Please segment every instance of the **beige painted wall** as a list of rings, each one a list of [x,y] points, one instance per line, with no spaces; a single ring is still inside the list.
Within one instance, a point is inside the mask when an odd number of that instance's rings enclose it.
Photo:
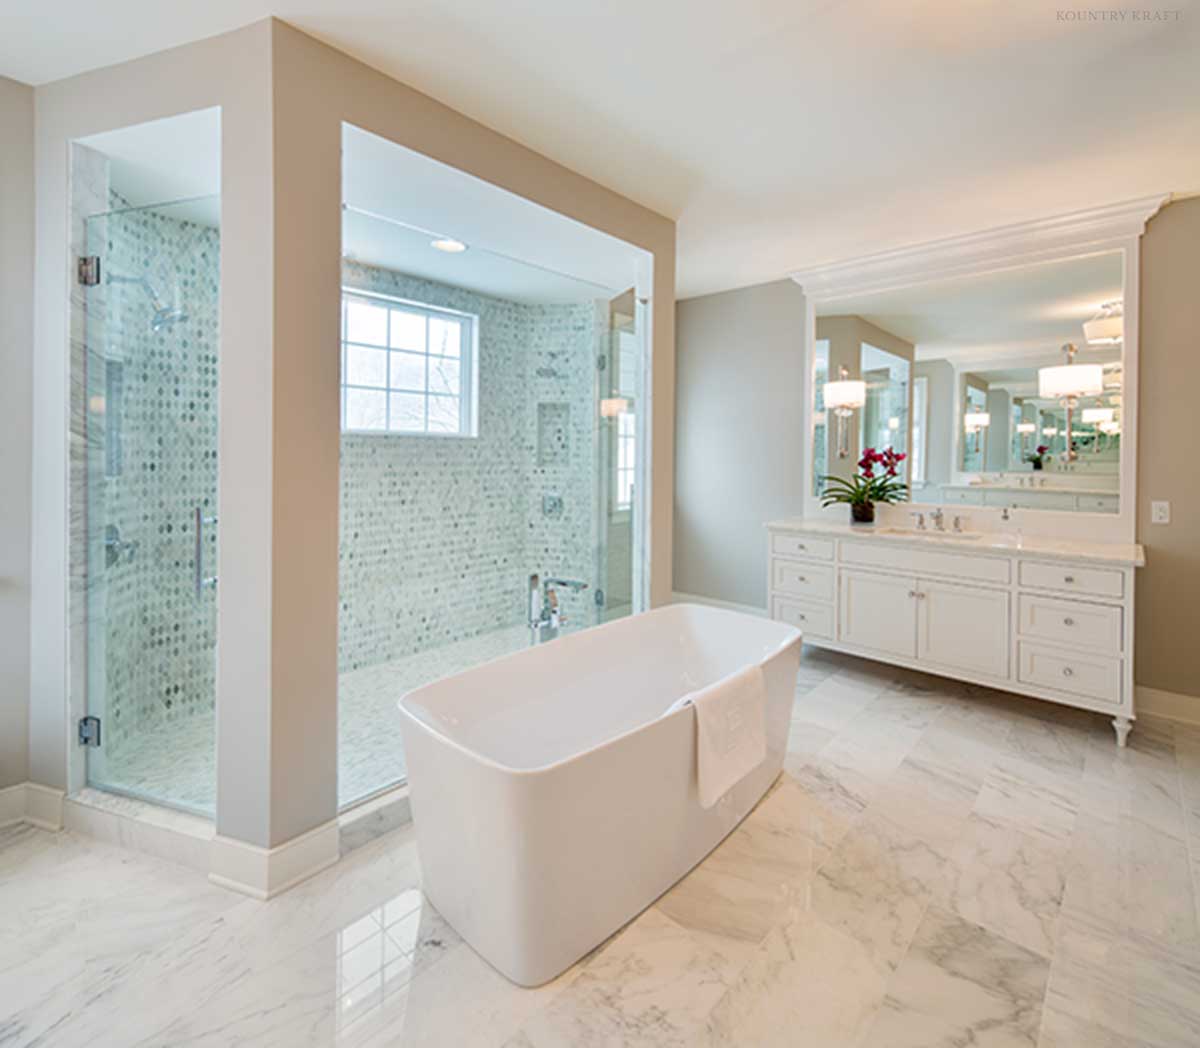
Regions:
[[[678,368],[675,515],[675,587],[676,591],[763,608],[766,601],[766,520],[802,513],[805,442],[800,408],[805,394],[803,341],[806,309],[801,288],[789,279],[768,284],[685,300],[677,306]]]
[[[30,553],[33,312],[34,200],[34,93],[30,87],[0,76],[0,789],[28,779],[29,600]]]
[[[670,598],[674,417],[674,224],[278,21],[268,20],[245,29],[36,89],[38,236],[34,402],[33,665],[30,703],[32,778],[51,786],[78,787],[82,769],[66,730],[75,713],[68,700],[66,432],[68,255],[67,146],[73,138],[209,106],[222,108],[222,196],[218,645],[218,834],[261,846],[275,846],[330,820],[336,811],[337,682],[338,360],[336,355],[341,243],[340,133],[343,120],[431,156],[653,253],[652,600]]]
[[[1138,537],[1146,547],[1147,565],[1137,574],[1135,668],[1138,685],[1197,697],[1196,715],[1200,717],[1200,647],[1196,640],[1200,617],[1200,472],[1194,464],[1196,398],[1200,385],[1200,197],[1171,203],[1150,222],[1142,243],[1141,266],[1138,467]],[[1171,500],[1172,524],[1150,524],[1150,502],[1159,499]]]

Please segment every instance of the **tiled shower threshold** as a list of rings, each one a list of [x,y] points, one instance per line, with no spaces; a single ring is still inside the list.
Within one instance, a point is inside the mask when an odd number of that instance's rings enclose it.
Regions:
[[[406,692],[440,678],[526,647],[529,641],[528,627],[518,624],[388,662],[339,674],[339,810],[356,806],[403,782],[406,776],[397,703]],[[215,720],[210,713],[143,732],[106,752],[105,780],[94,784],[131,799],[174,808],[210,820],[215,812]]]

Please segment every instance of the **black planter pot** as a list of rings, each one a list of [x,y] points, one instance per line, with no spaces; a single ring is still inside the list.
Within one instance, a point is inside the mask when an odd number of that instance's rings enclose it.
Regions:
[[[1040,471],[1044,469],[1043,462],[1039,460],[1035,460],[1032,464],[1034,471]]]
[[[875,505],[871,502],[860,504],[851,504],[851,513],[852,523],[861,524],[873,523],[875,519]]]

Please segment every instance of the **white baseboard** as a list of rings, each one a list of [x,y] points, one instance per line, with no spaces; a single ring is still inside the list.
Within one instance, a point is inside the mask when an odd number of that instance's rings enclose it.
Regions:
[[[29,782],[24,782],[0,790],[0,827],[25,822],[46,830],[57,831],[62,828],[64,791]]]
[[[716,607],[762,617],[767,617],[767,610],[761,607],[726,601],[678,591],[672,591],[672,603],[693,603]]]
[[[1135,689],[1136,708],[1137,712],[1161,717],[1188,724],[1200,725],[1200,697],[1137,685]]]
[[[264,848],[218,834],[213,838],[210,857],[209,878],[213,883],[261,900],[268,899],[285,891],[338,861],[340,853],[338,820],[335,818],[291,840],[272,848]]]

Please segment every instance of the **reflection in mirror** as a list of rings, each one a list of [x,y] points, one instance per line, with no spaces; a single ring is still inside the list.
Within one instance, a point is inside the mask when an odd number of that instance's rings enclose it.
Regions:
[[[907,451],[910,441],[913,345],[857,315],[833,315],[817,317],[815,354],[813,359],[814,421],[814,495],[823,493],[825,476],[851,478],[864,449]],[[839,383],[825,389],[827,382]]]
[[[817,310],[818,352],[813,374],[818,435],[813,448],[816,493],[822,475],[849,476],[863,447],[888,447],[910,452],[907,463],[914,502],[1111,513],[1119,511],[1122,377],[1122,256],[1109,252],[836,301]],[[836,441],[826,437],[822,384],[841,370],[866,384],[865,402],[850,421],[849,454],[839,456]]]

